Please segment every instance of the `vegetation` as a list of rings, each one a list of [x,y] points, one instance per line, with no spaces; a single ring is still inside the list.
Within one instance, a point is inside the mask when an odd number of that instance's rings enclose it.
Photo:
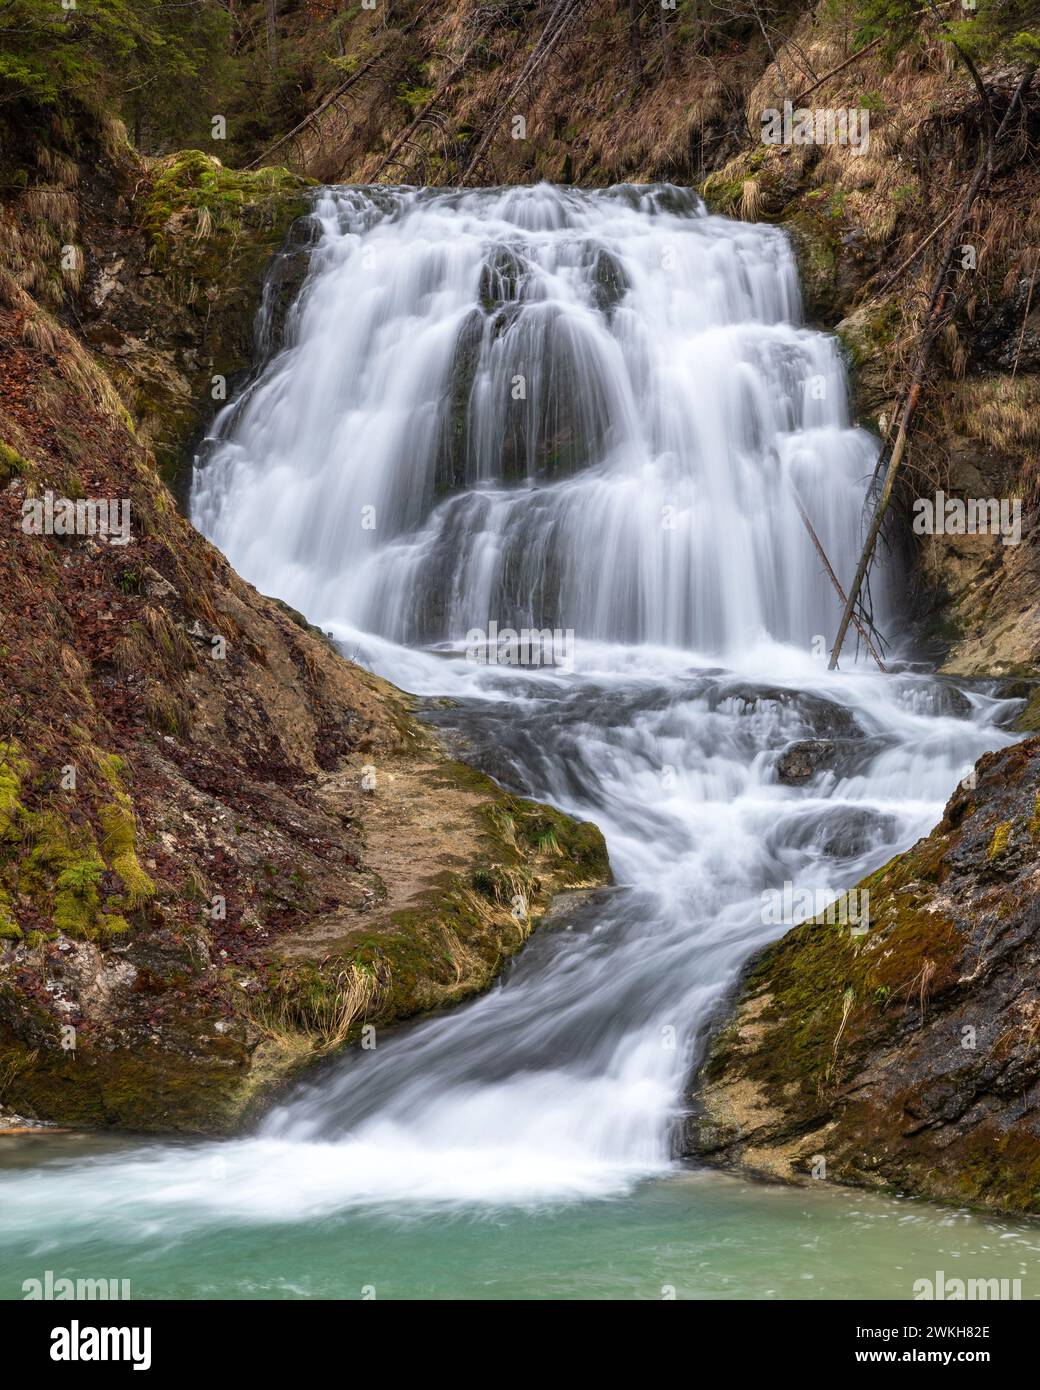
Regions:
[[[927,15],[936,21],[943,37],[974,62],[1006,61],[1024,63],[1040,63],[1040,20],[1034,0],[971,0],[971,5],[939,6],[929,0],[923,5],[914,0],[857,0],[857,13],[861,23],[856,36],[857,47],[884,36],[891,50],[899,50],[918,37],[923,16]]]
[[[57,0],[9,0],[0,10],[0,107],[15,126],[19,115],[42,108],[62,111],[77,107],[123,119],[135,147],[152,155],[214,137],[236,147],[238,156],[248,147],[251,132],[262,138],[298,119],[300,94],[309,84],[310,58],[302,54],[298,43],[278,45],[265,17],[283,9],[296,22],[295,4],[235,3],[213,0],[68,0],[68,9]],[[335,50],[336,34],[322,30],[326,41]],[[305,32],[313,27],[307,13],[300,16]],[[227,129],[214,130],[214,118],[221,118]]]

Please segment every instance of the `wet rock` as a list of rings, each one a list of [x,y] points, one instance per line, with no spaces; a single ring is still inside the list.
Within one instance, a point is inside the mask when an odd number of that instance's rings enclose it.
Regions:
[[[816,694],[778,687],[759,686],[745,681],[721,682],[708,692],[709,706],[714,709],[727,700],[740,701],[752,712],[764,704],[772,703],[797,713],[805,723],[807,731],[817,740],[841,739],[850,740],[863,740],[865,735],[849,708]]]
[[[975,788],[957,787],[936,830],[858,885],[869,897],[868,932],[859,936],[821,919],[798,926],[751,960],[725,1020],[717,1026],[690,1097],[685,1149],[709,1162],[792,1181],[808,1176],[823,1158],[828,1180],[1013,1211],[1040,1212],[1040,881],[1035,870],[1040,833],[1040,739],[1034,738],[978,760]]]
[[[482,269],[478,294],[485,311],[490,312],[504,304],[517,300],[520,296],[521,286],[527,267],[521,255],[508,246],[497,246],[491,252]]]
[[[790,745],[780,754],[776,764],[777,779],[783,784],[792,786],[801,785],[809,781],[820,768],[827,765],[835,752],[835,745],[831,740],[814,739],[800,741]]]
[[[591,273],[593,302],[600,312],[609,316],[624,297],[629,287],[629,282],[624,270],[616,258],[603,248],[597,248],[594,255]]]

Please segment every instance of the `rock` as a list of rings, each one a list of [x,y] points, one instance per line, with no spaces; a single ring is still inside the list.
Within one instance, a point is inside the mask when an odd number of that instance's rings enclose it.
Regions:
[[[145,566],[141,574],[143,592],[154,601],[162,603],[175,602],[179,596],[176,587],[150,566]]]
[[[835,750],[835,744],[829,740],[812,739],[800,741],[790,745],[780,754],[776,764],[777,779],[784,785],[800,785],[809,781],[820,767],[827,765]]]
[[[980,758],[975,789],[957,787],[936,830],[860,884],[869,894],[869,930],[862,936],[818,920],[797,927],[752,959],[723,1020],[719,1020],[689,1097],[685,1150],[711,1163],[791,1181],[805,1178],[824,1161],[828,1180],[1004,1210],[1040,1211],[1040,737]]]

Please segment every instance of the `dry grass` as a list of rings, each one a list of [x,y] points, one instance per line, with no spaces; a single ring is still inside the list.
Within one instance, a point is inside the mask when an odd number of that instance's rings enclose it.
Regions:
[[[194,236],[194,241],[199,242],[205,240],[209,237],[213,229],[213,218],[208,206],[202,205],[196,211],[196,222]]]
[[[183,701],[177,698],[164,686],[153,680],[148,686],[142,698],[142,707],[147,720],[161,732],[173,735],[186,735],[189,728],[189,720],[187,711]]]
[[[64,240],[69,240],[74,234],[77,222],[77,206],[75,196],[62,189],[38,186],[28,189],[20,200],[20,215],[46,223]]]
[[[945,403],[947,430],[964,434],[1005,453],[1031,455],[1040,450],[1040,383],[1030,376],[1011,377],[1002,373],[981,377],[973,377],[961,382],[957,390]]]
[[[486,974],[486,965],[479,955],[465,945],[456,932],[446,921],[438,920],[437,925],[443,948],[450,962],[455,975],[455,987],[468,992],[474,980],[483,980]],[[481,904],[478,895],[467,893],[467,908],[493,920],[493,915],[487,912],[487,903]]]
[[[339,971],[333,987],[301,994],[291,989],[276,999],[266,999],[260,1002],[251,1015],[253,1022],[267,1038],[289,1049],[297,1050],[302,1038],[315,1051],[326,1052],[338,1049],[345,1043],[353,1027],[363,1019],[376,1017],[387,990],[387,982],[382,982],[371,972],[352,963]]]
[[[756,221],[761,211],[764,200],[761,186],[758,180],[754,178],[748,178],[743,181],[740,199],[740,217],[746,221]]]
[[[49,319],[40,309],[26,315],[22,325],[22,338],[27,347],[48,356],[55,356],[58,346],[58,334],[55,327]]]

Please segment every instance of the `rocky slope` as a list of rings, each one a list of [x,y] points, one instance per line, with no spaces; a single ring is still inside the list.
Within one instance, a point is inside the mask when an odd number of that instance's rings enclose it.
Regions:
[[[172,468],[203,421],[210,379],[245,370],[262,267],[304,206],[302,181],[284,172],[236,176],[201,154],[142,165],[112,129],[95,131],[85,116],[81,127],[44,129],[33,154],[37,174],[63,179],[63,194],[43,198],[34,183],[4,204],[0,293],[0,645],[0,1107],[30,1119],[139,1129],[217,1131],[235,1128],[295,1069],[361,1033],[481,991],[545,915],[555,892],[601,884],[610,876],[600,832],[515,796],[451,758],[400,693],[347,662],[301,617],[246,585],[182,517],[158,472],[157,455]],[[50,498],[129,503],[129,536],[34,534],[22,521]]]
[[[793,930],[753,960],[728,1018],[713,1040],[693,1095],[686,1139],[688,1151],[710,1162],[784,1180],[817,1179],[884,1187],[910,1194],[1019,1211],[1040,1212],[1040,797],[1040,740],[1032,739],[979,760],[973,787],[958,786],[934,832],[868,879],[871,927],[862,935],[817,920]]]

